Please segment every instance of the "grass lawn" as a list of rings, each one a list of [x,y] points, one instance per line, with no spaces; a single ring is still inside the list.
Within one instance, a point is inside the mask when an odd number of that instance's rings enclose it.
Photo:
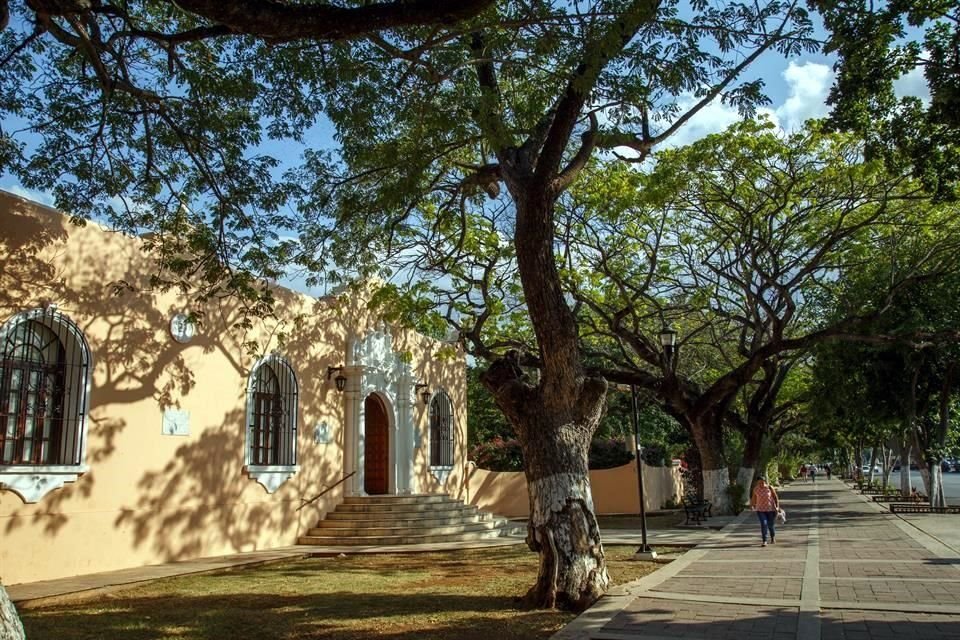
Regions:
[[[641,527],[640,516],[632,515],[613,515],[611,516],[598,516],[599,525],[602,533],[609,531],[622,530],[634,530],[639,533]],[[648,531],[671,528],[681,525],[685,520],[684,511],[680,510],[661,512],[654,515],[646,515]]]
[[[169,578],[97,596],[89,600],[46,606],[21,612],[28,640],[157,639],[220,640],[403,639],[501,640],[547,638],[575,616],[557,611],[522,611],[513,600],[535,581],[537,556],[520,546],[507,548],[440,553],[316,558],[220,573]],[[655,570],[660,564],[632,560],[635,547],[605,546],[609,570],[615,584],[634,580]]]

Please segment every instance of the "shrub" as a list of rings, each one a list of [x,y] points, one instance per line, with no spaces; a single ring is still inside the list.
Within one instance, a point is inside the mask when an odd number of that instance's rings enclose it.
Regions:
[[[621,438],[612,438],[608,439],[597,439],[592,442],[589,453],[589,469],[606,469],[618,467],[628,463],[634,458],[633,454],[627,449],[625,440]]]
[[[678,509],[680,506],[680,501],[678,496],[673,496],[666,500],[662,506],[662,509],[666,510],[671,509]]]
[[[745,500],[746,492],[746,488],[736,483],[732,483],[727,487],[726,491],[731,503],[731,507],[733,510],[735,515],[741,513],[744,509],[746,505]]]
[[[523,471],[523,458],[520,443],[514,438],[506,440],[497,435],[492,440],[478,444],[471,450],[470,457],[480,468],[493,471]]]
[[[504,439],[497,436],[491,440],[477,445],[470,451],[470,458],[476,463],[479,468],[492,471],[522,471],[524,467],[522,451],[520,444],[516,438]],[[626,450],[625,440],[612,438],[595,440],[591,444],[589,455],[589,469],[606,469],[621,466],[633,459],[632,453]]]

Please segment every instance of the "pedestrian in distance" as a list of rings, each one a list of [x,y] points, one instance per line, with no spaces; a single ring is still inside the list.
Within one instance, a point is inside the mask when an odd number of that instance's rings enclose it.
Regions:
[[[761,528],[762,546],[767,546],[768,537],[771,544],[775,544],[775,525],[777,512],[779,508],[779,498],[775,490],[768,482],[766,476],[760,476],[757,481],[752,492],[750,503],[751,509],[757,513]]]
[[[811,465],[808,470],[809,476],[812,483],[815,483],[816,473],[817,475],[817,469],[815,465]]]
[[[800,469],[800,474],[801,480],[805,482],[807,479],[808,471],[807,467],[804,463]]]
[[[824,468],[827,480],[831,480],[831,467],[828,463]]]

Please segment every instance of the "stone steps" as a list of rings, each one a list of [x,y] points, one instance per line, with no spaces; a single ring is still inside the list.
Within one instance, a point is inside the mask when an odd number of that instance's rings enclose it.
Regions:
[[[304,536],[298,540],[299,544],[330,546],[381,546],[465,542],[496,538],[519,531],[506,518],[499,518],[456,500],[447,495],[431,495],[348,497]]]

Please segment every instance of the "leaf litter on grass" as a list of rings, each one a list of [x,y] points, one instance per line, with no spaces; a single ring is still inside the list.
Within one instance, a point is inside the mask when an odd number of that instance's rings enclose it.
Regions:
[[[547,638],[573,618],[573,614],[557,611],[522,610],[517,600],[536,579],[537,556],[524,547],[517,547],[438,553],[345,556],[304,559],[220,573],[173,577],[95,596],[85,601],[46,606],[21,612],[28,639],[88,640],[117,637],[126,640],[253,640],[367,640],[388,638],[392,640],[489,640],[492,636],[500,640]],[[614,585],[635,580],[657,569],[661,565],[633,559],[635,547],[609,546],[604,549]]]

